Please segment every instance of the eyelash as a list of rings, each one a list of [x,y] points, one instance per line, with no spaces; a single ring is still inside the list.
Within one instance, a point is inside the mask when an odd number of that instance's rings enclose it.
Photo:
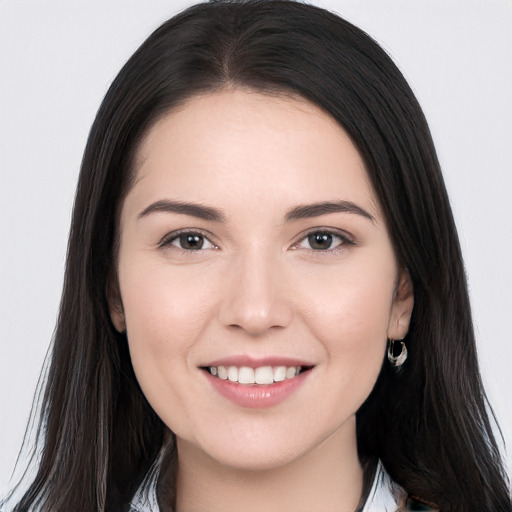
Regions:
[[[322,229],[317,228],[303,235],[300,240],[292,245],[291,250],[297,250],[302,249],[309,250],[317,254],[327,253],[331,254],[341,250],[347,246],[355,245],[355,241],[346,234],[330,229]],[[193,253],[199,253],[205,251],[219,248],[215,243],[210,240],[209,236],[198,230],[180,230],[182,231],[173,232],[167,235],[158,243],[158,247],[163,248],[173,245],[176,249],[188,254]],[[328,236],[338,240],[340,242],[333,248],[319,249],[300,247],[300,245],[314,235],[319,235]],[[202,247],[198,249],[187,249],[172,243],[178,240],[184,235],[201,237],[205,241],[213,246],[204,250]]]
[[[218,249],[218,247],[215,243],[210,240],[209,236],[198,230],[185,229],[179,231],[173,232],[167,235],[158,243],[158,247],[163,248],[173,245],[176,249],[188,254],[193,253],[199,253],[205,251],[205,250]],[[212,248],[202,249],[186,249],[172,243],[177,240],[183,235],[194,236],[198,236],[209,243],[213,246]]]
[[[348,246],[352,246],[356,243],[348,234],[340,232],[336,230],[329,229],[316,228],[303,235],[299,241],[292,246],[293,250],[303,249],[312,251],[315,255],[332,254],[344,249]],[[336,239],[340,242],[333,248],[330,247],[326,249],[303,248],[299,246],[313,235],[320,235],[332,237],[333,241]]]

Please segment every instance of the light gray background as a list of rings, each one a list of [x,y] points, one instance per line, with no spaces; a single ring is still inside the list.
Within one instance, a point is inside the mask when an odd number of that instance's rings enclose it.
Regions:
[[[0,439],[0,495],[5,489],[23,437],[39,373],[51,338],[59,302],[68,229],[76,179],[89,127],[109,83],[129,56],[155,27],[191,2],[151,0],[0,0]],[[512,441],[512,340],[512,97],[512,2],[508,0],[330,0],[312,2],[333,9],[369,32],[391,53],[413,87],[425,111],[433,133],[455,213],[466,262],[484,381],[509,445]]]

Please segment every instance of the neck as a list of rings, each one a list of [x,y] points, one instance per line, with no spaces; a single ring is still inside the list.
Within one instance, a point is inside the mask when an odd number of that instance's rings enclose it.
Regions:
[[[228,467],[211,458],[198,448],[178,438],[178,468],[176,512],[238,512],[242,510],[246,512],[283,512],[301,510],[314,510],[348,512],[355,512],[361,498],[363,479],[363,472],[358,458],[355,439],[355,418],[350,429],[341,429],[319,445],[301,457],[283,466],[257,471]]]

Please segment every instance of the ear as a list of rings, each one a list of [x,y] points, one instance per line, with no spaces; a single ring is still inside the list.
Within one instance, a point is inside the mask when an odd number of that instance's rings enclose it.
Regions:
[[[414,304],[414,293],[411,279],[408,271],[404,269],[400,273],[395,291],[388,325],[387,336],[389,339],[400,340],[404,338],[408,332]]]
[[[121,298],[117,276],[112,271],[107,279],[106,290],[106,295],[110,316],[116,330],[121,333],[126,331],[126,326],[124,310],[122,303]]]

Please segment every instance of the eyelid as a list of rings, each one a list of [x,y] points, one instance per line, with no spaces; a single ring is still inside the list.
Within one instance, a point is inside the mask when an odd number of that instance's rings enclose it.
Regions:
[[[325,253],[334,252],[347,246],[352,246],[357,244],[353,236],[343,230],[332,228],[316,227],[307,230],[306,232],[301,233],[296,242],[293,243],[291,249],[294,250],[302,249],[299,245],[308,238],[307,237],[315,233],[319,233],[328,234],[341,239],[341,243],[336,246],[336,247],[323,250],[307,249],[316,253]]]
[[[177,246],[176,247],[177,249],[182,250],[186,252],[198,252],[215,249],[219,248],[218,244],[213,240],[214,236],[207,231],[197,228],[183,228],[170,232],[163,236],[157,244],[158,247],[161,248],[169,247],[173,241],[183,234],[197,234],[202,236],[214,247],[207,249],[199,249],[194,251],[190,250],[183,249]]]

